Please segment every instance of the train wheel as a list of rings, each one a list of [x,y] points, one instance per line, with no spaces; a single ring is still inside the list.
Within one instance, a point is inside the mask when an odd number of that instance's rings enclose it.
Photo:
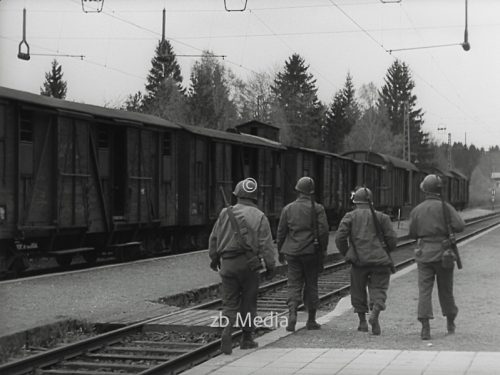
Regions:
[[[85,261],[90,264],[94,264],[96,261],[98,257],[98,253],[95,251],[89,251],[91,252],[86,252],[82,253],[82,256]]]
[[[14,244],[4,242],[0,242],[0,275],[4,276],[7,275],[17,276],[22,272],[29,268],[29,262],[26,255],[17,250]]]
[[[63,267],[66,267],[70,265],[72,261],[72,255],[59,255],[55,257],[57,264]]]

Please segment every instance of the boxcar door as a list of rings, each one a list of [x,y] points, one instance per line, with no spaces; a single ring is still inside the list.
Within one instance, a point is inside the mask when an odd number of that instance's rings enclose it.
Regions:
[[[128,184],[126,194],[126,198],[128,205],[128,209],[127,218],[129,222],[136,223],[149,223],[158,218],[157,186],[154,182],[155,173],[157,162],[157,151],[158,145],[155,139],[153,131],[147,130],[137,127],[127,127],[127,138],[126,142],[127,146],[127,171],[125,174],[128,178]],[[120,189],[120,193],[125,192]]]
[[[177,221],[177,185],[175,176],[177,175],[176,162],[177,149],[176,147],[177,143],[173,132],[168,131],[163,133],[161,137],[161,180],[160,195],[162,224],[170,226],[175,224]]]
[[[12,178],[7,182],[7,152],[8,152],[6,139],[8,119],[8,110],[7,103],[0,102],[0,239],[9,237],[9,233],[12,229],[13,219],[13,215],[12,215],[15,198]],[[8,151],[13,150],[12,141]],[[13,127],[11,125],[9,131],[12,131]]]
[[[90,182],[89,135],[89,124],[87,120],[65,116],[60,116],[58,124],[57,157],[57,169],[59,173],[57,180],[57,220],[59,227],[87,227],[89,223],[89,190]]]
[[[127,155],[127,138],[126,129],[121,127],[113,127],[111,133],[112,135],[110,140],[111,146],[111,168],[110,172],[111,196],[111,202],[112,216],[117,219],[123,219],[126,214],[126,195],[128,180],[128,169],[127,164],[128,160]]]
[[[58,137],[56,131],[57,119],[56,115],[34,110],[20,109],[18,120],[18,173],[18,216],[18,225],[25,230],[36,227],[53,226],[58,217],[56,211],[57,203],[56,182],[58,177],[56,173],[55,162],[55,156],[57,152],[57,141]]]
[[[231,203],[234,184],[232,173],[232,145],[215,141],[210,144],[210,208],[209,216],[211,219],[215,219],[224,205],[224,203],[219,190],[221,185],[223,187],[227,200]]]

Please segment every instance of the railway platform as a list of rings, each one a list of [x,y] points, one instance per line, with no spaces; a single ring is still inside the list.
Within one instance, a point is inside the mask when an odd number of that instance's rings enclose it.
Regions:
[[[5,337],[19,335],[20,340],[43,327],[47,327],[69,320],[78,320],[92,322],[131,322],[137,317],[146,318],[174,311],[177,307],[158,303],[159,299],[214,285],[219,285],[220,281],[219,275],[209,269],[207,251],[199,251],[194,253],[182,254],[166,258],[147,259],[135,262],[65,273],[34,277],[28,279],[0,282],[0,348]],[[407,234],[408,222],[393,222],[395,228],[401,238]],[[466,210],[461,213],[465,219],[491,212],[487,210]],[[329,254],[337,252],[334,242],[335,232],[330,232]]]
[[[318,321],[323,325],[320,331],[308,331],[304,329],[306,313],[299,313],[300,327],[293,335],[280,328],[257,339],[260,348],[251,351],[236,349],[231,356],[220,355],[184,373],[188,375],[260,374],[326,374],[349,375],[377,374],[381,375],[420,374],[450,375],[460,374],[475,375],[500,374],[500,301],[498,297],[500,278],[497,271],[500,258],[498,247],[500,240],[500,228],[497,226],[478,236],[462,243],[459,248],[464,266],[461,270],[455,269],[454,290],[457,305],[459,309],[456,334],[448,335],[446,331],[446,318],[441,315],[436,289],[433,296],[434,318],[431,322],[431,341],[420,340],[420,325],[416,315],[418,294],[416,264],[393,275],[388,294],[387,309],[381,315],[382,335],[377,336],[357,331],[357,315],[353,313],[349,295],[340,300],[333,311],[324,311]]]
[[[206,290],[208,294],[210,289],[220,284],[220,276],[209,268],[208,250],[189,253],[106,266],[67,273],[54,274],[17,280],[0,282],[0,346],[2,337],[29,331],[42,326],[49,326],[68,319],[83,320],[93,322],[131,323],[140,317],[151,317],[172,311],[172,306],[157,304],[159,299],[183,294],[190,291]],[[406,237],[408,230],[408,222],[403,221],[392,223],[401,240]],[[338,253],[334,239],[336,231],[330,231],[328,254]],[[467,210],[462,213],[465,218],[485,214],[478,210]]]

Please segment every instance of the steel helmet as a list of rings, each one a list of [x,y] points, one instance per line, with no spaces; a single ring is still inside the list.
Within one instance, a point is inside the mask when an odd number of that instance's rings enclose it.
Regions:
[[[370,189],[361,187],[363,188],[358,188],[354,194],[353,198],[353,202],[354,204],[367,203],[372,200],[372,193]]]
[[[420,185],[420,189],[425,193],[435,194],[439,194],[441,193],[441,189],[443,185],[442,180],[440,177],[434,174],[431,174],[426,176]]]
[[[315,190],[315,186],[314,181],[311,177],[301,177],[297,182],[296,187],[295,185],[295,190],[299,192],[307,195],[311,195],[314,194]]]
[[[258,200],[258,196],[257,191],[258,185],[255,179],[251,178],[247,178],[243,180],[239,182],[238,182],[233,192],[234,195],[238,198],[246,198],[256,200]]]

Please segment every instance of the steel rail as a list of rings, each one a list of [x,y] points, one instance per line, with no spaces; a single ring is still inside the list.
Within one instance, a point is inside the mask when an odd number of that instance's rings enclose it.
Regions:
[[[156,321],[188,311],[206,308],[222,303],[220,298],[214,300],[149,319],[96,336],[89,338],[25,358],[15,361],[0,365],[0,374],[7,375],[21,375],[59,362],[63,359],[70,359],[94,350],[99,349],[120,341],[124,337],[141,331],[143,327]],[[186,353],[139,373],[143,375],[174,373],[180,369],[186,369],[211,357],[216,353],[220,345],[220,338],[187,353]],[[500,222],[496,222],[458,237],[456,242],[461,242],[493,227],[498,226]],[[286,283],[288,279],[284,278],[264,285],[259,288],[259,293],[263,293],[281,286]],[[349,283],[319,297],[322,301],[348,291],[350,287]],[[337,268],[344,268],[349,265],[344,260],[325,266],[325,271],[333,271]],[[467,226],[477,224],[490,219],[500,214],[492,214],[478,219],[471,219],[467,221]],[[415,261],[412,257],[396,264],[396,268],[400,269]],[[398,247],[403,247],[416,242],[412,240],[398,244]],[[242,334],[240,330],[233,333],[233,339]],[[281,316],[287,313],[286,309],[275,316]],[[303,308],[303,304],[298,307]]]

